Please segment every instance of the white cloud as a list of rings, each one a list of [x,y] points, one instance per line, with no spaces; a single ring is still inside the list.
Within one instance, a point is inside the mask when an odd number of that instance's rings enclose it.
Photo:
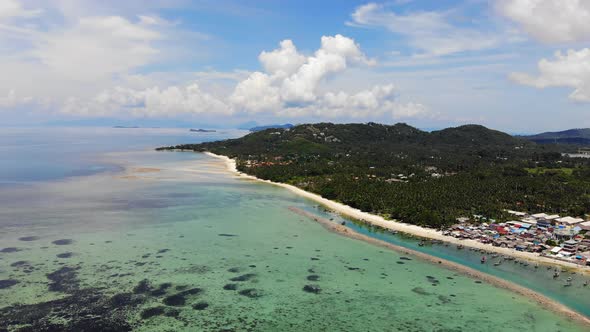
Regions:
[[[18,95],[14,89],[10,89],[12,90],[9,90],[6,96],[0,96],[0,108],[13,108],[21,105],[24,104],[30,103],[33,99],[30,97],[23,97]]]
[[[546,43],[557,43],[586,42],[590,41],[590,1],[586,0],[496,0],[496,9],[503,15],[520,25],[524,31],[525,31],[536,39]]]
[[[87,116],[128,116],[169,117],[184,114],[201,114],[205,113],[216,114],[231,114],[231,109],[217,98],[201,90],[198,84],[193,83],[182,87],[170,86],[163,89],[156,87],[141,90],[119,87],[103,91],[95,97],[87,101],[74,98],[69,98],[62,109],[62,113]]]
[[[305,63],[306,59],[304,55],[299,54],[295,46],[291,40],[285,40],[280,43],[280,48],[269,52],[263,51],[259,56],[259,60],[267,73],[274,75],[284,77],[291,75],[301,67]]]
[[[378,85],[368,90],[364,90],[354,94],[350,95],[344,92],[333,93],[328,91],[322,98],[319,108],[315,111],[315,115],[327,115],[334,118],[343,116],[360,119],[378,115],[376,116],[386,115],[391,118],[395,119],[416,118],[424,117],[430,115],[425,106],[418,103],[400,103],[397,99],[397,92],[394,86],[390,84],[388,85]]]
[[[351,118],[358,119],[383,116],[398,118],[423,116],[427,113],[426,108],[418,104],[404,105],[397,101],[397,92],[392,84],[378,85],[366,90],[354,93],[329,91],[329,87],[324,87],[323,92],[319,90],[320,83],[325,82],[326,77],[346,71],[351,66],[369,66],[376,63],[366,56],[354,40],[340,35],[326,36],[321,38],[321,46],[312,56],[306,57],[298,53],[291,40],[282,41],[279,49],[269,52],[262,52],[259,59],[266,72],[254,72],[246,79],[238,83],[230,99],[234,110],[250,113],[269,112],[280,116],[297,117],[311,115],[322,118]]]
[[[38,16],[42,11],[38,9],[29,10],[31,9],[25,9],[19,1],[15,0],[2,0],[0,3],[0,22],[3,21],[15,18],[24,18]]]
[[[117,74],[122,74],[153,61],[159,52],[152,43],[164,37],[153,28],[153,24],[140,19],[139,22],[132,22],[122,17],[116,16],[107,17],[90,17],[80,18],[77,23],[73,26],[46,33],[39,33],[34,41],[35,48],[29,53],[36,58],[52,72],[67,79],[89,81]]]
[[[422,52],[421,56],[440,56],[469,51],[475,51],[492,48],[512,39],[497,32],[491,33],[473,28],[452,23],[451,16],[452,12],[443,12],[425,11],[402,14],[390,10],[388,6],[374,3],[368,3],[357,8],[352,14],[352,21],[350,25],[362,27],[377,27],[384,28],[407,39],[410,46]]]
[[[272,77],[264,73],[258,72],[254,72],[246,79],[238,83],[230,99],[235,108],[248,111],[253,113],[278,110],[282,105],[282,104],[279,94],[279,88],[275,85]]]
[[[544,59],[540,60],[538,64],[539,75],[535,77],[525,73],[512,73],[510,77],[513,81],[523,84],[539,88],[554,87],[570,87],[575,90],[568,96],[573,100],[583,102],[590,102],[590,48],[586,48],[579,51],[570,50],[566,53],[556,52],[554,61]]]
[[[288,105],[303,105],[317,101],[317,93],[318,85],[329,75],[344,71],[350,65],[358,64],[363,65],[369,65],[374,62],[368,59],[361,51],[359,45],[349,38],[339,35],[334,36],[322,36],[321,41],[321,46],[312,56],[306,57],[298,52],[290,39],[282,41],[279,49],[269,52],[262,52],[258,58],[267,72],[254,72],[245,80],[239,83],[231,97],[232,102],[236,108],[254,112],[277,110],[281,108],[295,108]]]
[[[208,39],[206,35],[185,31],[178,27],[179,22],[166,20],[152,13],[135,10],[124,10],[117,12],[117,6],[104,6],[99,3],[88,2],[90,8],[77,1],[62,0],[51,3],[32,1],[27,4],[40,4],[41,9],[24,7],[18,2],[11,0],[0,1],[0,49],[7,52],[0,53],[0,91],[11,91],[6,97],[0,96],[0,108],[14,107],[24,101],[49,106],[44,108],[59,110],[61,114],[92,117],[133,116],[164,117],[181,115],[216,116],[220,118],[226,115],[248,116],[254,114],[267,118],[304,116],[352,118],[361,119],[380,117],[420,116],[422,112],[399,111],[408,108],[397,100],[397,90],[389,83],[368,87],[330,89],[331,78],[353,68],[364,68],[376,63],[362,52],[360,45],[350,38],[340,35],[322,36],[320,47],[311,54],[302,54],[290,39],[282,41],[277,49],[260,53],[258,59],[263,70],[254,72],[239,71],[219,72],[211,69],[199,72],[154,72],[152,66],[159,63],[168,64],[175,44],[184,45],[196,40]],[[136,10],[143,2],[133,1]],[[24,99],[20,95],[33,96]]]

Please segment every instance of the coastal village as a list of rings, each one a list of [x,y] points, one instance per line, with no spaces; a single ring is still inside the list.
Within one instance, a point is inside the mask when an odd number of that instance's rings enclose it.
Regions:
[[[465,217],[457,218],[457,223],[445,230],[442,234],[460,239],[469,239],[499,247],[503,247],[525,252],[538,253],[542,256],[581,265],[590,265],[590,222],[583,219],[568,216],[550,215],[545,213],[531,214],[523,212],[507,210],[507,213],[514,217],[512,221],[502,222],[497,222],[493,219],[489,219],[481,215],[474,215],[469,218]]]

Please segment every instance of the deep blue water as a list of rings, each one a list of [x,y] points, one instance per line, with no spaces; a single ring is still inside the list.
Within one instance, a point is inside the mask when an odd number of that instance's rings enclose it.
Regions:
[[[61,179],[72,176],[80,176],[119,170],[117,166],[100,159],[100,155],[104,153],[134,151],[154,148],[159,146],[201,142],[241,136],[246,132],[235,130],[223,130],[213,133],[194,133],[185,128],[180,129],[154,128],[78,128],[0,128],[0,186]]]

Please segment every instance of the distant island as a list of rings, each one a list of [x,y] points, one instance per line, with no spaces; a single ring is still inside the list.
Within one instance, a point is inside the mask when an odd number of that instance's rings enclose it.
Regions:
[[[288,129],[294,127],[294,125],[292,124],[275,124],[277,125],[272,125],[256,126],[249,129],[252,132],[256,132],[265,130],[270,129]]]
[[[207,133],[217,132],[216,131],[216,130],[199,129],[191,129],[188,131],[192,132]]]

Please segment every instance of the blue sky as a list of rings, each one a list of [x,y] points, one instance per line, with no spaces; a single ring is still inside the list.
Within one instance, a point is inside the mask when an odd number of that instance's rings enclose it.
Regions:
[[[312,1],[154,0],[150,1],[32,0],[3,0],[0,4],[0,125],[93,124],[205,125],[223,127],[254,121],[262,124],[280,122],[406,122],[422,128],[438,128],[469,123],[480,123],[493,128],[522,133],[590,126],[590,2],[583,0],[470,0]]]

